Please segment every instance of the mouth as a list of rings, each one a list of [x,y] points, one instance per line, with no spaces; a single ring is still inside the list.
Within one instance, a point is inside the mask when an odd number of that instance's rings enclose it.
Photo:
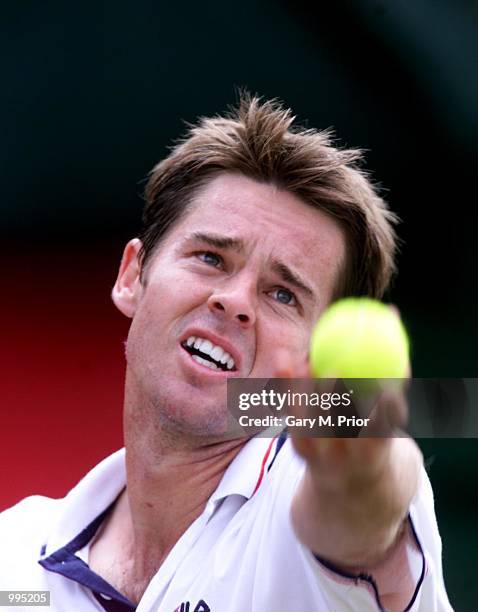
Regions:
[[[182,348],[191,355],[191,358],[197,363],[214,371],[233,372],[237,371],[235,360],[227,350],[219,344],[215,344],[209,339],[198,336],[190,335],[181,344]]]

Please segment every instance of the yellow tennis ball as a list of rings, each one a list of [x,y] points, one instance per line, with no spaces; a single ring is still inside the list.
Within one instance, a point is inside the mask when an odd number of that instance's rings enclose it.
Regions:
[[[334,303],[325,312],[316,325],[311,338],[310,358],[313,375],[317,378],[406,378],[408,374],[409,354],[409,340],[405,329],[398,315],[388,306],[376,300],[368,298],[345,298]]]

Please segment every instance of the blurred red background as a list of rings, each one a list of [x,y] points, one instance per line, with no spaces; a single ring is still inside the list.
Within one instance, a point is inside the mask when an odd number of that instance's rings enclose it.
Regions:
[[[0,445],[0,511],[28,495],[35,494],[62,496],[93,466],[102,458],[122,446],[122,404],[124,369],[123,349],[129,322],[116,310],[109,295],[115,279],[120,254],[89,245],[80,249],[63,246],[49,249],[41,248],[10,254],[8,259],[15,268],[8,271],[9,286],[4,288],[1,309],[3,324],[3,339],[0,361],[3,382],[1,395],[0,426],[3,441]]]

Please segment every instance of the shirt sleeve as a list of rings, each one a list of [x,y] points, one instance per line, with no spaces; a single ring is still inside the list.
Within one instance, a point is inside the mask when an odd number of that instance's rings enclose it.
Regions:
[[[387,557],[381,564],[362,572],[354,573],[345,572],[323,559],[317,557],[301,543],[295,535],[290,517],[290,508],[294,494],[305,470],[305,463],[294,451],[291,444],[285,444],[271,471],[271,484],[276,490],[275,510],[278,517],[282,516],[281,522],[277,522],[277,532],[284,543],[287,534],[287,546],[273,546],[278,558],[287,549],[287,558],[282,561],[292,567],[293,563],[302,564],[301,587],[304,592],[308,589],[327,603],[326,609],[334,610],[338,609],[356,612],[384,610],[414,612],[451,612],[452,608],[447,597],[442,574],[442,546],[435,515],[433,494],[426,470],[422,468],[418,490],[410,506],[408,518],[401,536]]]
[[[324,572],[328,572],[331,579],[340,583],[344,578],[353,581],[357,584],[364,582],[376,600],[378,609],[394,612],[412,609],[413,603],[416,598],[425,575],[425,557],[415,534],[410,517],[407,518],[399,538],[385,559],[379,564],[365,570],[358,569],[353,572],[345,572],[318,556],[314,556],[322,567]]]
[[[363,584],[375,598],[378,610],[386,610],[392,612],[410,611],[419,612],[444,612],[452,609],[447,597],[442,574],[442,546],[435,515],[432,489],[426,471],[422,467],[421,482],[418,491],[410,507],[410,512],[400,537],[385,559],[379,564],[366,570],[353,573],[346,572],[319,557],[315,556],[323,572],[327,573],[330,579],[340,585],[352,581],[357,585]]]

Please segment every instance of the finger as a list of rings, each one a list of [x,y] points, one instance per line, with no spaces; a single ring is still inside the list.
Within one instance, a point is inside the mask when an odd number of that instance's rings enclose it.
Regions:
[[[273,363],[273,378],[309,378],[309,366],[307,361],[305,358],[301,359],[293,356],[290,351],[283,347],[274,350]]]

